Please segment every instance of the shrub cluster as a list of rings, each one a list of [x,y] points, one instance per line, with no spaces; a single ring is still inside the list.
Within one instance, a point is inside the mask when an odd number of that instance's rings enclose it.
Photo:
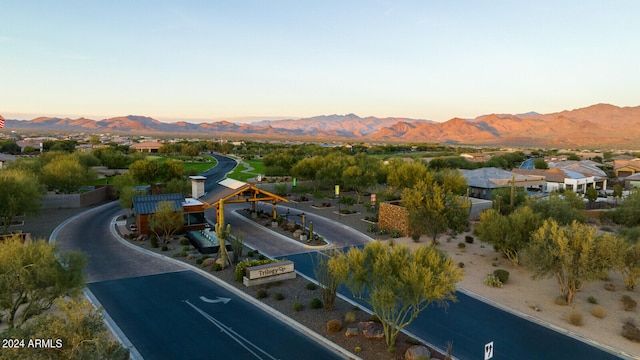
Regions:
[[[508,271],[504,269],[496,269],[493,273],[493,275],[499,279],[502,284],[503,284],[507,283],[510,274],[509,271]]]
[[[592,307],[591,314],[595,317],[600,318],[604,318],[606,315],[606,311],[604,307],[599,305]]]
[[[628,295],[623,295],[621,299],[623,304],[624,310],[627,311],[634,311],[637,306],[637,302]]]
[[[269,292],[265,289],[259,289],[257,292],[256,297],[259,299],[263,299],[268,297],[269,296]]]
[[[304,307],[305,306],[301,303],[297,301],[293,303],[293,310],[297,312],[302,311]]]
[[[573,310],[568,313],[567,317],[567,321],[571,324],[575,326],[582,326],[583,324],[583,314],[577,311]]]
[[[633,341],[640,342],[640,329],[636,326],[635,325],[632,320],[628,320],[623,326],[622,335],[629,340]]]
[[[327,322],[326,327],[327,332],[334,333],[339,332],[342,328],[342,322],[338,319],[332,319]]]
[[[319,309],[323,307],[323,305],[322,301],[318,298],[313,298],[310,302],[310,307],[313,309]]]
[[[501,288],[503,284],[502,283],[498,277],[493,274],[488,274],[484,281],[484,284],[492,287],[496,287]]]

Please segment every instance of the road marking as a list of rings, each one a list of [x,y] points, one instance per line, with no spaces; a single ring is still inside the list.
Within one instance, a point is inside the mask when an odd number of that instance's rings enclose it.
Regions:
[[[231,298],[217,297],[218,298],[214,300],[206,298],[205,296],[200,296],[200,300],[207,303],[218,303],[223,302],[221,303],[227,304],[230,300],[231,302]]]
[[[243,347],[256,358],[261,360],[265,359],[278,360],[278,359],[272,356],[262,349],[230,328],[201,309],[189,302],[189,300],[182,300],[187,304],[194,309],[199,313],[206,319],[212,323],[217,327],[224,333],[228,335],[232,340],[236,341],[239,345]],[[265,357],[257,353],[262,353]]]

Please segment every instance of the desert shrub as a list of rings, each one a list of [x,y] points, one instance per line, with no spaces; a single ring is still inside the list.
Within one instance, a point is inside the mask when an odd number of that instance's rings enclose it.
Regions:
[[[465,242],[471,244],[475,241],[474,240],[473,236],[467,235],[465,237]]]
[[[182,251],[178,253],[176,253],[172,256],[177,257],[186,257],[187,255],[186,251]]]
[[[261,289],[257,291],[256,297],[259,299],[263,299],[268,297],[269,296],[269,292],[265,289]]]
[[[381,319],[376,315],[375,314],[371,314],[369,320],[370,321],[372,321],[378,323],[382,323]]]
[[[459,268],[464,268],[465,265],[464,262],[459,262],[458,264]]]
[[[190,246],[188,245],[184,245],[182,248],[183,251],[185,252],[190,250]]]
[[[222,270],[222,266],[221,264],[216,262],[212,266],[212,271],[217,272]]]
[[[587,299],[589,303],[594,304],[598,304],[598,299],[593,296],[589,296],[588,299]]]
[[[388,234],[389,231],[385,228],[380,228],[379,231],[379,235],[384,235]]]
[[[484,284],[492,287],[496,287],[501,288],[503,284],[502,283],[498,277],[493,274],[488,274],[484,281]]]
[[[632,320],[628,320],[623,326],[622,335],[629,340],[637,342],[640,342],[640,329],[636,326],[635,325]]]
[[[555,304],[557,305],[564,306],[568,305],[567,299],[563,296],[559,296],[555,298]]]
[[[187,246],[185,245],[190,245],[190,243],[188,239],[186,238],[181,238],[179,242],[181,244],[179,245]]]
[[[611,283],[606,283],[604,286],[605,289],[609,291],[615,291],[615,286]]]
[[[354,323],[356,320],[356,314],[352,312],[346,312],[344,318],[346,323]]]
[[[169,250],[167,245],[163,245],[161,249],[161,251],[167,251]]]
[[[370,224],[367,229],[368,232],[373,233],[377,232],[377,226],[372,224]]]
[[[502,284],[504,284],[508,281],[510,273],[507,270],[503,269],[496,269],[493,273],[493,275],[499,279]]]
[[[327,332],[333,333],[338,332],[342,329],[342,322],[338,319],[332,319],[327,322],[326,327]]]
[[[357,354],[359,354],[362,350],[360,346],[356,346],[354,349],[354,353]]]
[[[247,252],[247,256],[250,257],[254,257],[254,252],[250,250],[250,251]]]
[[[297,301],[293,303],[293,310],[297,312],[302,311],[304,307],[305,306],[301,303]]]
[[[393,230],[390,235],[392,239],[393,238],[397,238],[401,237],[401,235],[399,231],[395,230]]]
[[[323,307],[323,305],[322,301],[318,298],[313,298],[310,302],[310,307],[313,309],[319,309]]]
[[[606,310],[603,306],[597,305],[592,308],[591,313],[594,317],[600,318],[604,318],[606,315]]]
[[[627,311],[634,311],[637,306],[637,302],[629,296],[627,295],[623,295],[621,299],[623,304],[624,310]]]
[[[258,256],[258,260],[265,260],[267,259],[265,255],[261,254],[259,255]]]
[[[150,237],[150,243],[153,248],[158,248],[159,246],[158,240],[157,237],[158,236],[152,235]]]
[[[307,283],[306,288],[308,290],[315,290],[317,289],[317,285],[314,283]]]
[[[575,326],[582,326],[583,324],[583,314],[577,311],[573,310],[567,314],[567,321],[571,324]]]
[[[279,301],[284,299],[285,298],[284,294],[280,293],[280,292],[276,293],[274,295],[275,300],[278,300]]]
[[[457,243],[459,244],[457,245],[459,249],[464,249],[466,248],[466,244],[463,242],[459,242],[461,243]]]
[[[421,345],[422,343],[418,340],[412,337],[408,337],[405,339],[405,343],[412,345]]]

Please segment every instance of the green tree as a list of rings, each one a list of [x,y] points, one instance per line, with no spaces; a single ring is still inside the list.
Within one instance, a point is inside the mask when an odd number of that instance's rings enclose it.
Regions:
[[[133,162],[129,167],[129,174],[137,181],[146,184],[152,184],[159,178],[160,174],[160,167],[158,162],[154,160],[150,159],[143,159]]]
[[[355,297],[367,303],[382,322],[386,341],[391,352],[395,347],[395,342],[399,332],[411,323],[430,304],[436,302],[444,305],[447,300],[455,300],[456,283],[462,279],[462,272],[444,253],[433,247],[419,247],[413,251],[402,245],[388,246],[379,241],[374,241],[361,248],[352,248],[345,253],[331,257],[328,262],[329,268],[339,282],[345,284]]]
[[[585,222],[586,218],[581,211],[585,206],[581,198],[574,191],[566,191],[562,194],[558,193],[551,193],[547,198],[537,199],[530,199],[527,204],[544,219],[552,218],[562,225],[568,225],[574,221]]]
[[[63,193],[70,193],[77,192],[81,186],[86,185],[97,176],[92,170],[81,164],[79,157],[75,154],[65,155],[57,156],[49,162],[45,164],[42,168],[40,176],[46,187],[51,190],[56,190]]]
[[[357,196],[356,202],[360,204],[362,194],[369,188],[377,184],[378,182],[378,170],[381,166],[380,160],[369,156],[364,153],[359,153],[352,158],[352,164],[345,169],[342,174],[342,182],[346,187],[354,190]]]
[[[539,216],[532,211],[530,207],[524,206],[517,209],[506,217],[502,215],[493,208],[483,212],[480,216],[480,223],[473,229],[480,240],[492,244],[496,250],[502,252],[514,265],[519,265],[522,252],[524,251],[530,242],[531,234],[540,227],[542,221]]]
[[[0,273],[4,275],[0,279],[0,308],[6,316],[9,327],[19,326],[32,317],[50,308],[55,300],[62,296],[71,296],[78,294],[84,284],[82,269],[86,262],[85,258],[81,253],[73,252],[58,253],[55,247],[42,240],[37,240],[27,244],[18,236],[14,236],[4,241],[0,249]],[[20,318],[15,317],[20,309]]]
[[[634,227],[640,225],[640,191],[636,190],[630,193],[614,210],[612,216],[614,221],[619,224],[622,224],[628,227]]]
[[[60,339],[62,343],[60,348],[53,349],[33,347],[27,348],[3,349],[0,355],[0,360],[20,359],[45,360],[119,360],[129,358],[128,351],[116,341],[112,340],[112,336],[106,327],[102,316],[88,301],[77,298],[66,300],[58,297],[54,303],[55,312],[41,315],[24,324],[19,328],[14,328],[3,333],[3,338],[30,339]]]
[[[163,181],[167,182],[171,180],[176,179],[182,180],[184,176],[184,166],[182,162],[178,160],[172,159],[167,159],[166,161],[162,162],[159,166],[158,172],[160,176]]]
[[[615,255],[613,239],[611,236],[597,236],[597,229],[592,226],[574,221],[569,225],[563,226],[552,219],[547,219],[540,228],[533,233],[531,242],[525,254],[527,263],[534,271],[534,279],[553,276],[557,279],[561,296],[570,304],[578,291],[582,288],[583,284],[600,279],[610,268],[615,261]]]
[[[177,210],[174,207],[174,203],[170,201],[160,201],[154,213],[148,217],[149,227],[158,237],[162,239],[165,244],[169,241],[171,236],[182,228],[184,221],[184,214],[181,208]]]
[[[32,173],[28,171],[10,169],[0,170],[0,219],[2,222],[2,233],[6,234],[15,217],[22,214],[33,215],[39,212],[41,205],[40,201],[43,195],[44,190]]]
[[[549,167],[547,162],[542,158],[536,158],[538,159],[534,160],[534,168],[537,169],[548,169]]]
[[[201,153],[200,148],[194,145],[187,145],[182,147],[181,154],[187,156],[188,156],[192,158],[197,156]]]
[[[592,186],[587,189],[585,196],[588,200],[590,204],[591,204],[596,201],[598,197],[598,193],[596,189]]]
[[[469,203],[464,197],[454,194],[450,191],[446,192],[444,187],[436,183],[433,173],[428,173],[425,179],[418,180],[417,184],[410,188],[405,189],[402,193],[402,205],[409,211],[409,224],[412,235],[426,234],[430,236],[435,245],[439,235],[449,229],[459,232],[464,230],[468,225]]]
[[[637,284],[637,279],[640,278],[640,245],[637,243],[632,244],[623,238],[609,234],[609,236],[613,236],[612,244],[612,250],[615,252],[613,258],[614,260],[612,265],[614,269],[620,273],[628,290],[633,291]]]
[[[527,197],[527,193],[525,189],[521,187],[516,187],[515,189],[513,201],[513,207],[511,204],[511,195],[512,191],[511,187],[502,187],[504,188],[495,189],[492,193],[493,208],[502,214],[505,215],[510,213],[523,204],[526,203]]]
[[[387,179],[387,184],[392,187],[396,191],[402,191],[402,189],[414,187],[421,179],[426,179],[429,173],[430,173],[424,163],[415,161],[410,162],[406,162],[399,160],[394,160],[389,163],[389,167]]]

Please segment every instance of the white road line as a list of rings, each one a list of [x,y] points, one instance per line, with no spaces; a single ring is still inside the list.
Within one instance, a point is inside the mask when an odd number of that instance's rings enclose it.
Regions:
[[[252,347],[259,352],[265,355],[268,359],[279,360],[272,356],[262,349],[227,326],[204,311],[193,304],[188,301],[190,300],[183,300],[185,302],[222,331],[253,355],[258,359],[263,360],[264,358],[249,347]]]

